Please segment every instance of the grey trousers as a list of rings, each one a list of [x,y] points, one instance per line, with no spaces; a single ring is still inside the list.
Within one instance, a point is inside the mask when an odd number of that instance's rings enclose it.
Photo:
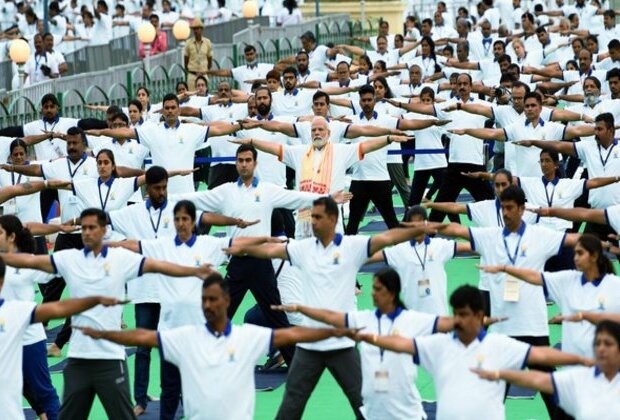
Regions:
[[[396,188],[401,198],[403,204],[406,208],[409,198],[410,194],[410,187],[406,180],[402,163],[388,163],[387,166],[390,178],[392,182]]]
[[[59,414],[59,420],[87,420],[96,394],[99,397],[109,419],[121,420],[128,419],[135,419],[130,398],[129,380],[126,360],[97,360],[69,358],[66,366],[63,371],[64,387],[62,403]]]
[[[353,347],[345,349],[329,351],[312,351],[297,347],[295,352],[295,356],[289,369],[283,401],[276,416],[277,420],[292,420],[301,419],[307,402],[325,368],[329,370],[345,394],[357,418],[363,418],[359,409],[363,404],[361,394],[361,386],[362,382],[360,357],[357,349]]]

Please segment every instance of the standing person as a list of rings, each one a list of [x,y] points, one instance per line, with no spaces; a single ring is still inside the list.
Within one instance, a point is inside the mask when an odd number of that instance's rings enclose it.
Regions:
[[[256,47],[252,45],[246,45],[244,48],[245,65],[241,65],[231,69],[222,68],[218,69],[208,70],[206,74],[219,77],[231,77],[237,82],[240,89],[247,93],[251,93],[251,83],[246,83],[247,80],[265,79],[270,71],[274,68],[273,64],[265,63],[259,63],[257,59],[257,54]]]
[[[585,234],[579,238],[575,247],[575,263],[577,270],[567,270],[555,272],[541,272],[533,270],[508,266],[480,266],[481,270],[492,273],[506,273],[535,286],[542,286],[546,294],[557,303],[560,309],[562,318],[577,317],[584,312],[593,313],[613,313],[620,314],[620,278],[615,275],[615,270],[612,263],[604,253],[600,241],[594,235]],[[590,345],[594,338],[594,325],[582,318],[579,322],[562,322],[562,350],[571,353],[578,354],[588,357],[594,357],[593,349]]]
[[[569,234],[534,225],[528,225],[522,220],[525,209],[525,195],[521,189],[513,185],[505,189],[500,196],[501,209],[505,227],[469,228],[456,224],[445,225],[439,230],[442,234],[461,237],[470,241],[473,250],[484,256],[488,265],[509,265],[521,268],[528,268],[542,271],[547,260],[560,252],[562,246],[574,246],[580,234]],[[507,318],[507,320],[494,326],[494,331],[506,335],[533,346],[549,346],[549,329],[547,321],[547,311],[545,297],[542,289],[529,284],[523,284],[512,277],[502,273],[492,275],[488,282],[490,294],[491,314],[496,317]],[[556,405],[548,396],[542,395],[551,418],[555,411]]]
[[[451,134],[447,170],[435,201],[440,202],[455,202],[462,189],[466,189],[473,197],[477,201],[492,199],[493,194],[489,185],[485,182],[468,178],[461,173],[466,172],[483,171],[485,167],[483,144],[472,136]],[[433,115],[439,118],[453,120],[447,127],[454,128],[473,126],[483,126],[485,118],[460,111],[459,106],[465,103],[482,103],[471,95],[472,81],[470,74],[462,73],[457,77],[458,96],[441,105],[427,104],[400,103],[400,107],[404,108],[411,112]],[[429,215],[429,220],[440,221],[445,218],[445,213],[435,210]],[[456,102],[458,111],[449,113],[443,110],[454,104]]]
[[[505,382],[488,382],[480,379],[471,370],[473,366],[487,370],[510,369],[522,369],[526,366],[544,365],[549,366],[563,365],[590,364],[590,359],[562,352],[549,347],[532,346],[498,333],[487,333],[483,326],[484,313],[483,300],[478,290],[474,286],[464,285],[455,290],[449,299],[454,315],[454,335],[438,334],[411,339],[403,337],[371,334],[359,334],[358,339],[372,345],[388,350],[413,355],[413,362],[423,367],[434,379],[437,392],[437,420],[447,420],[465,418],[505,419],[504,399],[506,386]]]
[[[259,180],[254,174],[257,164],[257,151],[252,145],[242,145],[237,149],[236,162],[239,178],[237,182],[224,184],[212,190],[188,194],[180,194],[172,197],[176,200],[186,199],[194,202],[200,211],[212,211],[247,220],[257,218],[260,222],[243,230],[234,227],[227,230],[229,237],[267,236],[271,234],[271,218],[274,208],[304,208],[323,195],[314,193],[287,190],[273,184]],[[227,269],[227,278],[230,282],[231,290],[231,302],[228,315],[232,318],[248,290],[251,291],[268,322],[275,327],[289,326],[285,314],[272,312],[269,305],[282,303],[277,288],[273,266],[271,262],[248,256],[236,256],[230,259]],[[338,190],[333,196],[343,203],[350,195]],[[282,352],[289,366],[292,358],[292,349]]]
[[[227,255],[221,250],[234,244],[245,245],[255,245],[268,241],[271,237],[239,238],[234,239],[229,237],[217,238],[206,235],[195,235],[196,219],[196,206],[190,201],[182,200],[175,204],[173,209],[176,237],[165,237],[149,240],[132,240],[117,242],[111,245],[120,246],[141,254],[148,258],[155,258],[180,264],[191,260],[195,265],[208,264],[218,267],[227,260]],[[202,325],[205,321],[199,300],[202,280],[196,277],[188,278],[183,282],[164,276],[158,286],[161,305],[161,316],[157,330],[164,331],[187,325]],[[181,380],[179,370],[173,365],[164,361],[161,365],[161,420],[172,420],[177,410],[181,395]]]
[[[201,76],[205,76],[212,66],[213,48],[210,40],[203,37],[203,24],[200,18],[195,18],[190,24],[194,37],[188,40],[184,48],[184,66],[188,74],[187,79],[188,86],[195,86],[196,77]]]
[[[517,145],[527,147],[534,146],[546,150],[552,150],[566,155],[575,156],[582,160],[588,172],[588,177],[614,177],[620,175],[620,151],[617,147],[618,142],[615,138],[615,124],[613,115],[609,113],[604,113],[596,116],[593,131],[596,141],[582,141],[573,143],[564,141],[523,140],[516,142]],[[589,192],[588,202],[593,208],[602,212],[605,208],[620,204],[620,184],[615,183]],[[609,226],[599,226],[589,221],[586,225],[585,232],[596,234],[600,239],[605,239],[612,231]],[[588,126],[583,125],[569,128],[566,130],[587,130]],[[580,131],[578,135],[590,135],[593,133]]]
[[[406,307],[420,312],[443,316],[449,315],[448,309],[447,274],[445,270],[445,264],[459,253],[471,252],[470,244],[429,236],[423,232],[414,239],[383,250],[374,254],[367,263],[385,262],[397,271],[401,280],[403,301]],[[422,223],[428,220],[426,209],[420,206],[413,206],[408,209],[405,215],[405,222],[413,222]]]
[[[207,266],[188,267],[146,258],[123,249],[109,248],[103,245],[103,238],[106,232],[106,214],[98,209],[85,209],[80,216],[85,250],[70,249],[59,251],[50,256],[40,256],[21,254],[3,254],[5,262],[15,268],[29,268],[55,274],[61,274],[66,280],[72,296],[92,295],[100,291],[105,291],[119,299],[125,297],[125,284],[143,273],[156,272],[177,277],[197,276],[205,278],[213,271]],[[135,419],[130,400],[129,381],[124,347],[108,343],[96,342],[78,330],[74,333],[68,356],[68,363],[63,372],[65,386],[59,419],[87,419],[95,396],[99,397],[109,418],[120,419]],[[96,308],[73,320],[73,326],[100,326],[111,329],[121,327],[122,308]]]
[[[29,176],[37,176],[45,179],[56,178],[72,182],[85,179],[97,177],[97,167],[96,160],[85,153],[86,143],[84,133],[79,127],[73,127],[68,129],[65,137],[67,156],[40,164],[18,165],[1,165],[2,169]],[[81,201],[71,191],[61,190],[58,194],[61,211],[60,217],[63,224],[75,221],[84,207]],[[54,252],[66,249],[79,249],[83,248],[82,238],[79,232],[63,233],[58,235],[54,246]],[[65,287],[65,281],[61,276],[42,286],[43,302],[55,301],[60,299]],[[70,323],[66,323],[66,327],[57,336],[54,342],[50,345],[48,352],[50,356],[60,357],[62,348],[67,342],[71,334]]]
[[[578,367],[551,373],[534,371],[492,370],[478,368],[472,369],[480,378],[490,381],[504,381],[520,386],[534,389],[553,396],[560,407],[577,420],[595,419],[604,420],[614,420],[620,411],[620,400],[617,396],[620,391],[619,379],[620,371],[620,324],[610,321],[603,321],[597,325],[592,344],[595,355],[595,365],[590,367]]]
[[[194,157],[195,151],[203,147],[210,136],[214,137],[232,133],[240,128],[240,123],[215,122],[207,127],[195,124],[181,124],[179,118],[180,114],[179,99],[175,94],[166,94],[163,99],[163,116],[165,120],[163,124],[145,124],[136,128],[120,128],[96,130],[88,130],[87,134],[98,136],[105,136],[117,138],[135,139],[150,150],[153,160],[153,164],[175,170],[191,170],[194,166]],[[174,193],[185,193],[194,191],[194,185],[191,176],[176,180],[170,180],[169,189]]]
[[[95,339],[101,339],[124,345],[133,345],[159,348],[161,359],[178,367],[182,381],[184,413],[187,418],[206,418],[223,419],[250,420],[254,418],[255,393],[254,372],[257,361],[274,348],[289,346],[299,342],[311,342],[331,337],[339,337],[352,334],[349,330],[326,328],[317,329],[300,327],[271,329],[248,324],[237,326],[232,324],[228,316],[231,299],[229,284],[219,273],[213,273],[202,283],[202,309],[207,322],[200,325],[188,325],[161,332],[144,330],[116,331],[103,331],[88,327],[80,328],[84,334]]]
[[[0,375],[0,402],[3,418],[14,420],[20,420],[25,419],[22,406],[23,370],[23,344],[24,338],[31,325],[55,319],[59,319],[86,311],[98,305],[110,306],[117,305],[124,302],[118,299],[98,296],[76,299],[69,299],[57,302],[45,303],[38,305],[33,301],[6,301],[0,298],[0,317],[3,321],[3,329],[0,335],[0,347],[3,353],[2,361],[4,365]],[[4,261],[0,258],[0,290],[2,289],[6,268]]]
[[[280,306],[273,309],[289,312],[297,312],[314,320],[341,328],[356,328],[363,326],[366,332],[393,334],[409,338],[428,335],[433,333],[452,329],[452,319],[406,309],[400,298],[401,286],[399,275],[392,268],[385,268],[376,272],[373,277],[372,292],[373,304],[377,310],[355,310],[344,312],[313,308],[298,304]],[[408,356],[389,352],[378,351],[375,347],[363,343],[359,348],[361,360],[363,406],[360,410],[366,419],[388,418],[393,419],[420,419],[424,418],[421,396],[415,385],[417,369]]]
[[[435,226],[423,224],[417,227],[393,229],[371,237],[358,235],[346,236],[336,233],[339,211],[335,201],[327,197],[321,197],[313,202],[311,213],[314,237],[293,241],[288,244],[272,244],[250,247],[232,247],[228,252],[233,255],[248,255],[265,259],[278,258],[289,261],[302,273],[303,305],[324,308],[347,313],[355,309],[355,295],[356,274],[369,257],[387,246],[409,240]],[[283,400],[276,419],[300,419],[310,396],[326,367],[334,377],[347,397],[356,417],[362,418],[361,375],[359,355],[351,340],[341,339],[330,339],[311,344],[304,344],[297,347],[293,363],[289,368],[289,375]],[[303,325],[317,327],[325,324],[304,318]]]

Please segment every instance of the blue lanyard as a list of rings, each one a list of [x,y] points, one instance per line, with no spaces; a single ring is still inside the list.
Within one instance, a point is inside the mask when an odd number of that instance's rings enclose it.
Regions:
[[[161,206],[159,209],[159,215],[158,217],[157,224],[155,225],[151,216],[151,212],[149,211],[148,210],[149,215],[149,219],[156,238],[157,238],[158,231],[162,215],[163,211],[163,209]]]
[[[380,316],[377,320],[378,324],[378,335],[380,336],[382,335],[381,330],[381,318]],[[385,351],[385,349],[381,348],[380,349],[380,361],[383,362],[383,358]],[[394,320],[392,320],[390,327],[388,331],[388,334],[389,336],[393,327]]]
[[[78,164],[73,172],[71,171],[70,162],[69,158],[65,158],[67,159],[67,166],[69,174],[71,179],[73,179],[78,170],[86,160],[88,158],[84,157],[83,157],[80,163]]]
[[[11,171],[12,185],[20,184],[21,178],[22,178],[22,174],[19,174],[18,178],[17,179],[17,183],[15,180],[15,173]]]
[[[101,192],[101,184],[105,184],[102,181],[102,183],[98,185],[98,192],[101,206],[101,210],[105,211],[110,193],[115,179],[113,178],[112,177],[112,181],[109,186],[105,197],[105,201],[103,200]]]
[[[551,197],[549,197],[547,189],[547,185],[549,184],[545,185],[543,183],[544,192],[545,190],[546,199],[548,206],[546,207],[552,207],[553,200],[556,187],[556,185],[552,183],[553,187],[551,194]]]
[[[506,253],[509,260],[514,267],[515,265],[518,257],[518,253],[520,248],[520,244],[523,236],[519,233],[519,239],[513,255],[511,256],[506,239],[506,237],[503,238],[503,241]]]
[[[601,152],[601,148],[600,144],[597,145],[600,159],[601,163],[604,169],[612,151],[616,144],[614,143],[613,142],[609,150],[605,159],[603,161],[603,157]]]
[[[424,251],[424,255],[423,259],[421,258],[417,250],[415,244],[413,247],[415,253],[419,261],[422,268],[423,272],[425,272],[425,265],[427,257],[427,252],[428,244],[425,243]]]

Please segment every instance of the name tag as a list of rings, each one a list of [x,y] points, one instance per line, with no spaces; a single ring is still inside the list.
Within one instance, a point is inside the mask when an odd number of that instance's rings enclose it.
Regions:
[[[77,197],[78,196],[72,195],[68,197],[67,203],[70,205],[77,205],[79,201]]]
[[[418,283],[418,294],[420,298],[428,297],[431,296],[431,291],[430,280],[428,279],[421,279],[423,280],[418,280],[417,285]]]
[[[389,372],[386,370],[379,370],[375,371],[374,378],[374,392],[388,392],[389,388]]]
[[[54,151],[58,157],[62,157],[63,155],[63,153],[59,146],[55,144],[54,147]]]
[[[504,291],[503,295],[504,301],[509,302],[518,302],[520,297],[520,281],[513,277],[508,275],[506,275],[504,282]]]

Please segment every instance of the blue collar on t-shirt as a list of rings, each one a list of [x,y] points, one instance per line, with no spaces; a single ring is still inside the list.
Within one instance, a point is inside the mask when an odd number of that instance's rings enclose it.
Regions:
[[[207,331],[217,338],[224,336],[226,337],[229,336],[232,330],[232,325],[230,321],[228,319],[226,327],[222,333],[220,333],[216,331],[210,326],[209,322],[206,322],[205,324]]]
[[[259,181],[258,177],[253,177],[252,183],[252,187],[256,188],[258,185]],[[239,177],[237,180],[237,184],[239,187],[243,185],[243,182],[241,178]]]
[[[590,282],[593,286],[598,287],[601,283],[603,279],[605,276],[605,274],[603,274]],[[581,279],[581,285],[583,286],[588,283],[588,281],[585,276],[585,274],[582,274]]]
[[[193,233],[189,240],[186,241],[186,242],[182,242],[177,234],[174,239],[174,241],[176,246],[179,246],[183,244],[184,243],[189,247],[192,247],[195,243],[197,239],[197,235]]]
[[[336,233],[333,242],[336,246],[340,246],[341,243],[343,239],[343,235],[339,233]],[[317,237],[316,242],[317,245],[319,243],[319,239]]]
[[[403,309],[402,307],[398,306],[397,306],[395,310],[387,314],[385,314],[392,322],[402,313]],[[375,313],[376,319],[380,319],[382,315],[383,315],[379,309],[376,309]]]
[[[522,221],[516,233],[520,236],[522,236],[524,233],[526,228],[526,224]],[[504,227],[502,234],[505,237],[511,234],[507,227]]]
[[[100,255],[104,258],[108,257],[107,256],[108,250],[108,246],[106,245],[105,244],[102,248]],[[86,257],[92,251],[90,248],[84,247],[83,250],[84,256]]]

